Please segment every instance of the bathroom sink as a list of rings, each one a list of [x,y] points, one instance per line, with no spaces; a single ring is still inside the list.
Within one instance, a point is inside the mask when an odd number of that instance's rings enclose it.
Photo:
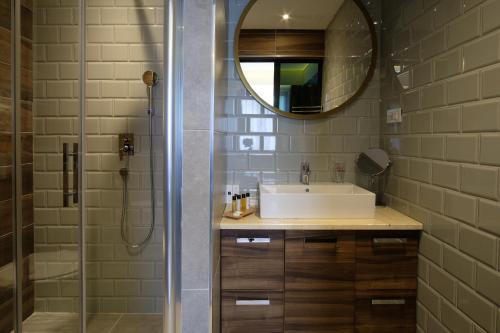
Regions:
[[[355,185],[348,183],[339,184],[333,183],[317,183],[308,185],[297,184],[277,185],[269,185],[259,184],[260,196],[260,218],[308,218],[312,219],[331,218],[373,218],[375,213],[375,194]]]

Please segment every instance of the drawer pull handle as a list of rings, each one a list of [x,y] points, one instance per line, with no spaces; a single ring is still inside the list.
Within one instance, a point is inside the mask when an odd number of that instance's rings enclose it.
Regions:
[[[255,238],[249,237],[251,238],[238,238],[236,239],[236,243],[240,244],[251,243],[269,243],[271,242],[271,238],[267,237],[268,238]]]
[[[331,243],[336,244],[337,242],[337,238],[319,238],[312,237],[308,238],[305,238],[305,243],[310,243],[327,244]]]
[[[261,299],[257,300],[236,300],[236,305],[239,306],[269,306],[270,304],[270,300],[268,299]]]
[[[373,238],[373,243],[376,244],[382,245],[387,244],[405,244],[409,241],[408,240],[407,238]]]
[[[372,299],[371,304],[374,305],[403,305],[406,303],[405,299]]]

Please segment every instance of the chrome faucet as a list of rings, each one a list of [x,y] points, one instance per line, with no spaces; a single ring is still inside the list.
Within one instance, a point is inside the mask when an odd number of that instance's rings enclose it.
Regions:
[[[311,172],[310,169],[309,162],[301,162],[301,167],[300,182],[305,185],[309,185],[309,177]]]

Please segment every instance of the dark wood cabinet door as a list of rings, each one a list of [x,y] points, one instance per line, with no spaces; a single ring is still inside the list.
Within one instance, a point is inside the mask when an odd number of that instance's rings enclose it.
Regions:
[[[366,292],[363,298],[356,298],[355,311],[355,333],[414,333],[416,330],[416,300],[414,291],[409,290],[407,291],[384,291]]]
[[[222,292],[221,299],[221,333],[255,333],[259,332],[266,333],[279,333],[283,332],[283,292],[272,292],[262,291],[244,292],[236,291],[234,292]]]
[[[358,232],[356,238],[356,292],[364,290],[397,290],[416,289],[417,281],[417,254],[418,248],[419,232],[407,231],[372,231],[368,232]]]
[[[282,291],[284,278],[284,243],[282,231],[268,231],[230,230],[228,231],[223,231],[221,237],[221,286],[222,290],[275,290]]]
[[[355,235],[351,232],[313,231],[287,231],[285,239],[285,332],[340,332],[338,333],[353,332],[354,321]]]

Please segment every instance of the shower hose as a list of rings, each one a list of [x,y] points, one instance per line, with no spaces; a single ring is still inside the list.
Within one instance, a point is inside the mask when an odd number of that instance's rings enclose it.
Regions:
[[[130,240],[128,234],[127,210],[128,206],[128,184],[129,162],[129,158],[126,154],[126,166],[120,169],[120,174],[122,178],[123,182],[122,208],[121,215],[121,236],[122,240],[127,247],[134,249],[139,249],[146,245],[150,240],[153,234],[155,223],[155,196],[154,181],[153,166],[154,162],[153,149],[153,113],[151,107],[148,111],[149,121],[149,164],[151,211],[151,221],[148,233],[146,237],[142,241],[135,243]]]

